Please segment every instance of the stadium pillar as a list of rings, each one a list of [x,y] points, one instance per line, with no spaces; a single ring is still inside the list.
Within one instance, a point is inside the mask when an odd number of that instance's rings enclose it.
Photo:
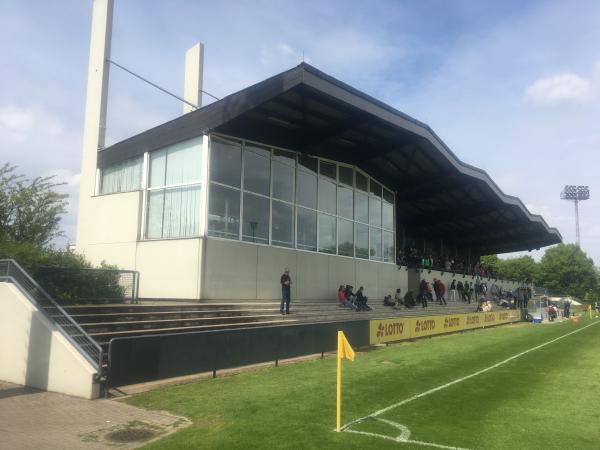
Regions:
[[[202,105],[203,73],[204,50],[204,46],[202,43],[198,43],[191,48],[187,50],[185,58],[184,94],[184,100],[200,108]],[[195,110],[192,106],[186,103],[183,103],[183,112],[184,114]]]
[[[80,250],[85,239],[84,232],[88,226],[85,218],[91,217],[89,210],[92,206],[90,199],[97,191],[97,152],[105,146],[107,99],[109,76],[109,65],[108,61],[110,57],[113,9],[114,0],[94,0],[93,5],[88,74],[84,123],[79,205],[77,235],[77,246]]]

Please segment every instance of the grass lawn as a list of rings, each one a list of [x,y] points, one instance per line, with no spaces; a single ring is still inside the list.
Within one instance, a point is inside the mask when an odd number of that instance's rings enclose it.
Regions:
[[[144,447],[150,449],[230,448],[323,448],[358,449],[381,448],[425,449],[434,447],[412,442],[398,442],[383,438],[398,436],[401,431],[393,424],[401,424],[406,436],[410,429],[410,440],[442,446],[475,449],[600,449],[599,419],[600,385],[600,319],[593,322],[584,320],[578,326],[568,322],[542,325],[517,324],[399,344],[368,352],[358,353],[355,362],[344,361],[342,423],[347,423],[403,400],[484,369],[519,353],[575,330],[580,331],[483,373],[400,406],[350,427],[351,432],[334,433],[336,360],[332,357],[156,390],[125,399],[132,405],[167,411],[190,418],[194,425]]]

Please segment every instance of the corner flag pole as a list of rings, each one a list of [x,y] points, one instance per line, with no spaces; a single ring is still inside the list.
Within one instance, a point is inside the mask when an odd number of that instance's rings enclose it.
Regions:
[[[342,357],[340,353],[340,349],[342,348],[342,338],[343,332],[338,330],[338,341],[337,364],[337,395],[336,431],[340,433],[341,417],[341,381]]]
[[[354,362],[355,355],[354,351],[344,335],[343,331],[338,331],[337,367],[337,396],[336,427],[336,431],[340,433],[341,423],[341,379],[342,359],[347,358]]]

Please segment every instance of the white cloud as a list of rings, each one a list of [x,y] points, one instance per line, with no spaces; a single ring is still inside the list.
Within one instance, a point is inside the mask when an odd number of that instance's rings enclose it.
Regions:
[[[590,100],[594,95],[594,90],[593,83],[573,73],[565,73],[546,78],[537,80],[527,88],[525,93],[527,98],[536,103],[543,104],[552,104],[566,102],[584,102]]]
[[[0,107],[0,135],[5,141],[19,143],[25,142],[31,136],[35,134],[41,134],[54,138],[60,136],[64,130],[64,126],[60,121],[48,114],[44,108],[37,105],[22,107],[10,105]]]

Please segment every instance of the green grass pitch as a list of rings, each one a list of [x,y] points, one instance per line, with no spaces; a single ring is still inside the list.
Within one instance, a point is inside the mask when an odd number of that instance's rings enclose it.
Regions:
[[[150,449],[242,448],[272,449],[279,448],[359,449],[382,448],[415,449],[442,448],[492,449],[600,449],[600,354],[600,319],[584,320],[578,325],[567,322],[541,325],[517,324],[404,343],[357,354],[356,362],[343,361],[343,388],[342,423],[347,424],[402,401],[455,381],[455,383],[359,422],[340,433],[335,433],[336,360],[331,357],[156,390],[125,399],[128,403],[152,409],[165,410],[190,418],[194,425],[144,447]],[[459,380],[561,336],[566,336],[463,381]]]

